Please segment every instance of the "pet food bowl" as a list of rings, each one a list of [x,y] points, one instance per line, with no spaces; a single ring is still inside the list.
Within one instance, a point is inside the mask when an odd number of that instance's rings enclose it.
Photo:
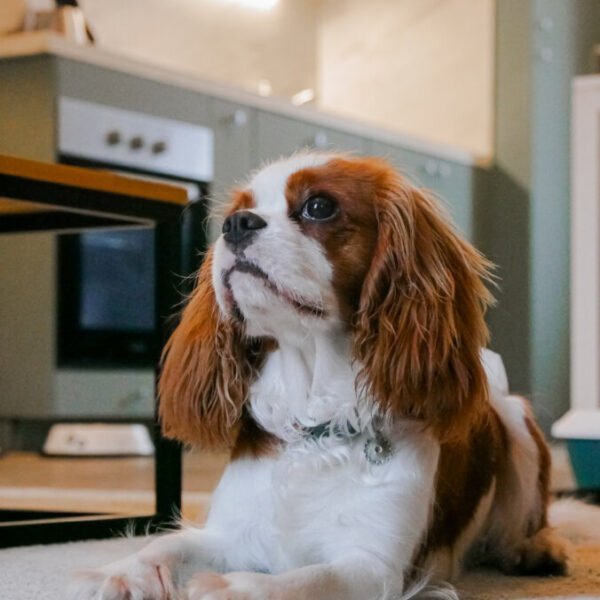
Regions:
[[[570,459],[576,479],[579,488],[587,490],[600,490],[600,440],[585,440],[573,439],[567,441],[567,447]]]
[[[600,490],[600,410],[578,410],[569,412],[553,425],[552,430],[553,436],[566,442],[570,460],[575,476],[578,488],[584,490]]]
[[[140,424],[88,423],[63,423],[53,425],[48,434],[42,452],[47,455],[62,456],[150,456],[154,453],[154,447],[147,428]]]

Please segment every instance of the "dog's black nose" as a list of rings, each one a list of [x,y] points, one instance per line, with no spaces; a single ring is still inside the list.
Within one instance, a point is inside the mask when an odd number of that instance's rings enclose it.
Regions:
[[[267,227],[267,222],[259,216],[252,212],[248,211],[239,211],[226,218],[223,224],[222,231],[225,242],[229,245],[239,250],[246,247],[252,240],[255,235],[257,230]]]

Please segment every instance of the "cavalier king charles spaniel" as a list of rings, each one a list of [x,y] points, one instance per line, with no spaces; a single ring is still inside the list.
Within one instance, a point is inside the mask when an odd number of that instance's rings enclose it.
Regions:
[[[166,347],[160,383],[160,417],[165,435],[210,450],[231,450],[231,460],[215,492],[206,524],[159,536],[137,554],[76,578],[74,599],[305,600],[370,600],[414,596],[420,580],[454,580],[464,566],[481,562],[517,574],[562,574],[567,569],[564,548],[547,524],[550,455],[525,399],[509,395],[501,359],[485,349],[488,336],[484,315],[489,302],[490,264],[450,225],[440,206],[380,159],[307,152],[267,165],[234,193],[219,238],[208,253],[179,324]],[[457,597],[448,586],[435,597]]]

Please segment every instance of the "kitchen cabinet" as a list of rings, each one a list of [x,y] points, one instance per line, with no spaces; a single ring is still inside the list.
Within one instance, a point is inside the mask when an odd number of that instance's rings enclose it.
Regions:
[[[570,394],[570,300],[570,143],[572,134],[569,115],[571,110],[570,83],[573,77],[590,71],[590,51],[599,38],[600,14],[597,0],[522,0],[518,2],[497,2],[496,21],[495,121],[494,166],[489,194],[478,214],[479,248],[498,265],[499,288],[496,294],[499,303],[489,314],[493,346],[504,358],[512,389],[529,395],[538,421],[547,434],[553,422],[568,409]]]
[[[407,177],[417,186],[431,191],[445,205],[457,227],[470,239],[474,238],[473,206],[478,188],[478,169],[445,159],[375,141],[372,145],[372,154],[387,158]]]
[[[355,135],[308,122],[270,113],[259,111],[257,116],[255,150],[253,157],[253,166],[259,166],[262,162],[279,158],[285,156],[302,149],[330,150],[347,151],[357,154],[365,154],[368,146],[366,140]]]
[[[184,121],[200,125],[208,125],[212,118],[211,99],[208,95],[178,88],[161,82],[142,77],[132,77],[131,75],[98,65],[90,65],[83,62],[52,57],[41,59],[49,62],[54,66],[55,76],[52,85],[55,97],[64,96],[97,103],[150,115]]]
[[[256,118],[256,111],[248,106],[216,98],[210,98],[210,119],[203,123],[212,128],[215,134],[214,161],[214,178],[211,184],[211,210],[214,216],[210,220],[209,237],[212,242],[219,235],[220,229],[219,207],[225,203],[233,187],[242,183],[248,176],[254,166],[252,158],[252,147]]]
[[[68,97],[206,127],[214,133],[214,176],[210,184],[210,194],[216,203],[226,200],[230,189],[247,178],[252,171],[263,163],[305,148],[387,156],[414,181],[431,189],[445,200],[460,228],[469,236],[473,236],[473,208],[479,192],[475,184],[481,169],[474,167],[478,159],[461,151],[438,147],[304,108],[293,107],[279,100],[261,98],[245,92],[222,88],[184,76],[106,55],[98,48],[67,48],[64,52],[57,46],[44,53],[18,57],[0,57],[0,114],[10,116],[0,120],[0,152],[49,161],[57,160],[57,114],[60,97]],[[150,418],[153,404],[148,394],[152,373],[79,372],[56,369],[55,285],[56,255],[52,234],[37,233],[6,237],[0,249],[4,256],[17,256],[18,268],[28,273],[28,281],[37,281],[36,295],[44,302],[30,302],[31,291],[23,290],[0,313],[7,322],[19,322],[24,328],[44,323],[28,333],[36,340],[37,383],[48,392],[37,396],[35,402],[11,406],[11,413],[2,412],[3,417],[15,419],[97,417]],[[43,256],[30,260],[23,248],[44,248]],[[0,270],[0,289],[11,289],[10,276]],[[219,234],[220,222],[214,218],[209,225],[211,240]],[[83,391],[93,388],[100,395],[84,395]],[[74,410],[73,396],[77,396],[78,411]]]
[[[370,136],[368,126],[363,126],[359,134],[343,130],[343,119],[339,127],[326,124],[333,119],[306,109],[289,109],[278,113],[273,100],[273,111],[244,98],[237,99],[215,94],[213,90],[201,90],[175,85],[97,65],[50,55],[43,55],[12,60],[0,60],[0,75],[5,84],[0,92],[0,106],[5,114],[12,114],[11,124],[0,124],[0,150],[48,160],[54,157],[55,131],[52,125],[56,119],[55,108],[58,97],[65,96],[152,115],[174,119],[211,128],[215,135],[215,169],[210,194],[218,203],[224,200],[232,186],[245,180],[251,171],[267,160],[273,160],[304,148],[386,156],[417,184],[429,188],[449,204],[450,210],[460,227],[468,235],[472,235],[472,203],[476,188],[474,177],[478,169],[467,161],[448,158],[443,150],[427,152],[414,150],[409,143],[380,141],[375,132]],[[33,110],[38,136],[22,136],[20,132],[26,128]],[[217,232],[218,226],[212,228],[212,238]]]

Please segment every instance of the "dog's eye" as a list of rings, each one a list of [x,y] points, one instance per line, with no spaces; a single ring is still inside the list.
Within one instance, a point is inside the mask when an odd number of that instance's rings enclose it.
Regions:
[[[302,208],[301,215],[304,219],[315,221],[324,221],[332,218],[338,213],[338,207],[334,200],[325,196],[316,195],[310,198],[305,202]]]

